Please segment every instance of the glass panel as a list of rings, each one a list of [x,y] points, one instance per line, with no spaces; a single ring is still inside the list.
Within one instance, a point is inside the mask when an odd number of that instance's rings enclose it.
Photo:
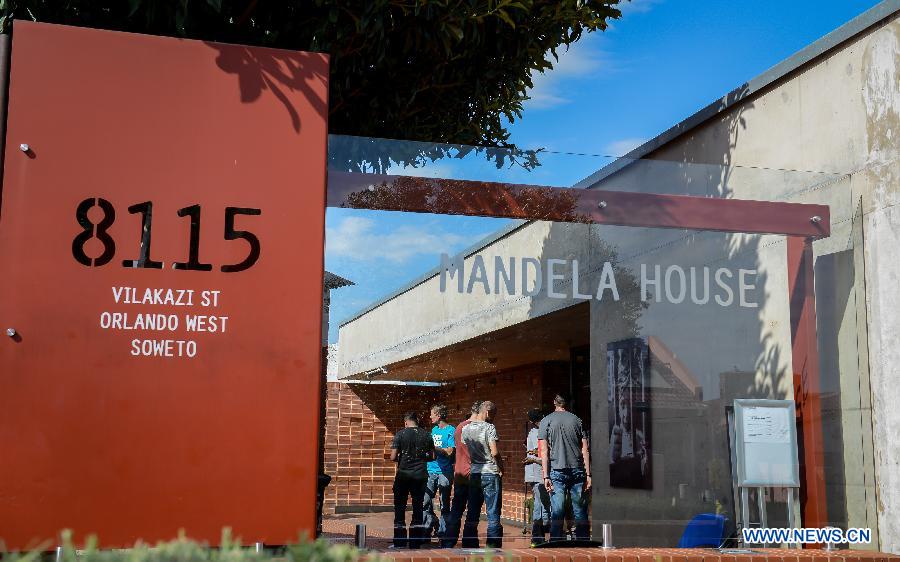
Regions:
[[[538,148],[531,150],[519,150],[335,135],[329,135],[329,172],[405,175],[489,182],[517,183],[558,187],[598,188],[616,191],[677,194],[779,201],[805,199],[820,202],[814,194],[845,176],[839,173],[750,167],[718,162],[681,161],[668,155],[661,155],[649,158],[632,159],[619,155],[559,152]]]
[[[525,464],[530,411],[552,414],[557,393],[567,399],[566,409],[578,416],[588,443],[593,490],[586,496],[587,533],[599,540],[604,522],[612,525],[615,546],[675,546],[693,536],[692,518],[704,515],[721,524],[720,542],[733,538],[740,515],[740,491],[735,485],[734,400],[739,399],[794,400],[794,382],[788,240],[783,236],[370,210],[332,207],[326,215],[326,311],[328,374],[324,470],[334,478],[326,490],[324,532],[333,540],[351,541],[354,524],[366,524],[370,546],[387,547],[393,538],[396,464],[390,460],[393,437],[403,430],[405,412],[418,412],[421,426],[447,451],[449,433],[430,408],[437,403],[446,407],[446,422],[459,427],[477,399],[493,401],[503,489],[498,495],[504,547],[527,546],[532,540],[533,490],[525,475],[541,480],[541,466]],[[821,377],[823,456],[828,521],[839,526],[871,526],[870,480],[857,482],[854,475],[871,457],[871,433],[864,430],[866,370],[859,363],[856,252],[849,193],[838,174],[555,154],[520,155],[501,150],[341,137],[330,137],[330,174],[336,186],[340,172],[403,175],[713,197],[824,203],[831,206],[833,236],[814,245]],[[424,524],[444,531],[440,506],[473,482],[452,472],[462,464],[458,453],[431,466],[435,500],[426,492]],[[769,527],[788,525],[788,490],[771,486],[763,495]],[[550,455],[577,468],[579,443],[550,435]],[[579,511],[570,505],[577,486],[567,502],[559,495],[559,530],[581,534]],[[761,517],[755,488],[749,492],[748,512],[754,526]],[[482,547],[495,529],[482,521],[474,534]],[[461,439],[475,448],[486,433],[471,430]],[[399,491],[412,493],[420,483],[406,473]],[[477,477],[490,498],[495,477]],[[450,481],[450,497],[441,500],[443,475]],[[747,460],[769,467],[766,457]]]
[[[851,527],[873,529],[872,540],[869,544],[852,545],[853,548],[877,548],[877,527],[876,523],[871,398],[869,383],[862,226],[859,200],[854,200],[849,177],[844,177],[806,195],[806,200],[828,202],[833,212],[831,237],[814,243],[818,350],[820,361],[824,447],[824,466],[827,500],[828,524],[843,529]]]

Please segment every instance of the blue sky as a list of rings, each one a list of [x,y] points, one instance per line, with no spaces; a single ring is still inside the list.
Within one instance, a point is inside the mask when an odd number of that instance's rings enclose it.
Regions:
[[[874,0],[798,0],[778,3],[725,0],[636,0],[622,4],[623,16],[605,32],[586,36],[561,55],[555,69],[537,78],[521,120],[511,124],[512,141],[523,148],[544,148],[552,151],[617,156],[660,133],[878,3]],[[330,342],[336,342],[338,323],[437,265],[441,252],[456,253],[509,223],[499,219],[328,209],[326,220],[326,269],[358,283],[332,293]],[[517,169],[499,171],[475,159],[437,163],[418,170],[401,170],[408,174],[500,180],[562,186],[569,186],[609,162],[609,158],[547,154],[537,172],[529,174]]]
[[[521,120],[511,127],[513,142],[528,147],[542,146],[554,150],[621,155],[639,142],[653,137],[878,3],[874,0],[797,0],[779,3],[752,1],[716,0],[636,0],[622,3],[623,18],[612,23],[607,31],[586,36],[561,57],[556,69],[536,79],[536,88]]]

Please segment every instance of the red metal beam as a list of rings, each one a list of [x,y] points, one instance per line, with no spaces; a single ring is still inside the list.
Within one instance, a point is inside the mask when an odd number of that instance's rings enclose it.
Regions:
[[[812,241],[801,237],[788,237],[787,250],[794,392],[801,438],[801,505],[804,527],[823,527],[829,524],[824,469],[824,435],[822,425],[821,388],[817,342]]]
[[[328,181],[328,206],[333,207],[509,218],[563,222],[575,222],[637,227],[691,229],[758,234],[777,234],[810,238],[822,238],[830,235],[829,207],[824,205],[727,199],[705,197],[565,188],[477,181],[339,172],[330,171]]]

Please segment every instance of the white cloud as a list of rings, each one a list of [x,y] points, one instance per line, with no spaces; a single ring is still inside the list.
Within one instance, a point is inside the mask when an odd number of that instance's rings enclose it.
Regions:
[[[418,167],[408,166],[404,167],[398,166],[392,166],[386,171],[389,174],[403,175],[417,177],[440,178],[454,178],[454,172],[452,166],[445,164],[428,164]]]
[[[532,109],[546,109],[569,103],[569,100],[553,93],[553,87],[547,84],[543,81],[539,81],[534,79],[535,87],[527,93],[531,99],[526,102],[526,107]]]
[[[554,68],[550,71],[558,76],[568,77],[573,76],[582,76],[590,74],[597,70],[603,63],[603,54],[586,41],[579,41],[570,46],[568,49],[563,48],[558,50],[559,61],[554,60],[553,64]]]
[[[571,102],[565,95],[566,87],[565,82],[572,79],[589,76],[609,65],[604,53],[592,45],[587,37],[580,41],[570,46],[567,51],[564,47],[558,50],[558,62],[548,54],[554,68],[543,73],[536,73],[533,77],[533,88],[527,93],[532,99],[526,102],[526,107],[532,109],[547,109]]]
[[[604,149],[606,155],[611,156],[623,156],[647,141],[645,138],[625,138],[607,144]]]
[[[553,64],[554,68],[543,73],[536,73],[533,77],[533,87],[528,93],[531,99],[526,104],[527,109],[549,109],[572,102],[565,93],[571,88],[571,80],[590,76],[601,71],[610,72],[616,70],[608,54],[598,48],[596,44],[600,39],[599,34],[586,36],[566,49],[562,46],[558,51],[559,60],[557,62],[548,52],[548,58]],[[663,0],[622,0],[616,7],[623,13],[623,17],[632,14],[649,12],[655,6],[663,2]],[[611,19],[609,23],[611,28],[617,21]]]
[[[380,231],[377,224],[374,220],[362,217],[347,217],[334,227],[326,229],[326,253],[330,257],[339,257],[365,261],[384,260],[397,264],[402,263],[415,256],[425,254],[434,256],[442,252],[448,252],[469,238],[437,229],[428,229],[421,227],[407,226],[389,227]]]
[[[623,16],[632,13],[644,13],[648,12],[656,5],[662,2],[662,0],[623,0],[616,6],[623,14]]]

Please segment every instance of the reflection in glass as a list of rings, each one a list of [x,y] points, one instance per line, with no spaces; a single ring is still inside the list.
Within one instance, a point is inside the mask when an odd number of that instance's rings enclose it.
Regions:
[[[326,496],[326,532],[337,541],[342,524],[364,522],[372,535],[385,525],[384,538],[390,537],[390,507],[394,466],[387,457],[391,437],[401,428],[404,411],[419,411],[423,419],[435,403],[446,406],[453,427],[468,419],[473,401],[495,402],[499,453],[504,458],[502,505],[505,547],[529,545],[534,487],[525,482],[529,409],[550,414],[555,394],[570,396],[569,410],[580,418],[590,445],[592,485],[589,512],[592,536],[599,537],[601,523],[613,523],[616,546],[676,546],[697,517],[723,522],[722,542],[734,535],[741,499],[734,483],[732,406],[738,398],[791,399],[795,398],[787,242],[784,236],[589,224],[574,215],[558,221],[522,220],[447,215],[442,203],[433,203],[428,214],[390,211],[397,193],[372,180],[350,208],[328,208],[325,269],[354,283],[331,292],[328,337],[328,404],[324,470],[335,477]],[[761,199],[826,203],[843,210],[845,190],[809,187],[834,178],[823,174],[746,169],[656,161],[602,162],[588,158],[578,166],[554,166],[540,154],[527,166],[485,168],[477,152],[436,150],[436,159],[390,158],[392,141],[371,141],[377,164],[353,168],[348,155],[336,156],[333,171],[421,177],[431,167],[435,177],[729,198],[748,192]],[[853,451],[865,451],[864,437],[840,418],[855,406],[838,372],[860,379],[850,364],[858,353],[847,311],[856,306],[852,264],[860,248],[853,244],[848,216],[832,216],[833,238],[816,242],[816,287],[823,383],[823,430],[830,436],[824,462],[829,518],[845,528],[866,490],[845,484],[861,463]],[[787,525],[787,494],[783,488],[771,488],[758,498],[754,489],[748,497],[751,519],[758,520],[760,498],[772,526]],[[409,177],[400,181],[427,205],[439,200],[428,183]],[[575,530],[571,510],[564,518],[564,529]],[[478,530],[483,547],[487,529]]]

